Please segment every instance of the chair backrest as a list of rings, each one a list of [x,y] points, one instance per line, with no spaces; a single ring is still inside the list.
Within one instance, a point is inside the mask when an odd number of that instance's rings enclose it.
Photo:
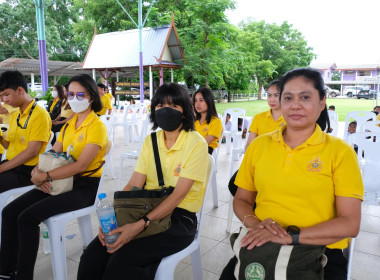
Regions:
[[[125,109],[124,116],[124,122],[130,121],[135,122],[137,121],[137,114],[140,109],[141,109],[141,105],[139,104],[130,104],[132,105],[128,105]],[[130,115],[130,119],[129,117]]]
[[[142,124],[138,142],[137,153],[140,153],[141,148],[143,144],[145,138],[148,134],[149,127],[150,121],[150,114],[151,113],[147,114]]]
[[[214,159],[210,154],[208,160],[208,165],[206,175],[206,179],[205,186],[206,186],[204,198],[202,206],[199,212],[198,213],[198,224],[199,224],[197,232],[195,239],[199,239],[202,228],[203,223],[202,222],[204,214],[205,206],[207,199],[208,196],[212,188],[210,185],[213,181],[211,178],[212,177],[214,172],[216,172],[215,167]]]
[[[231,133],[238,132],[238,119],[239,117],[244,119],[245,117],[246,112],[245,109],[239,108],[229,108],[224,111],[222,121],[223,126],[223,130],[225,130],[225,125],[227,114],[227,113],[230,114],[231,118],[230,119],[232,125],[231,126]]]
[[[375,205],[380,205],[380,163],[380,133],[364,132],[358,132],[353,135],[353,141],[358,147],[358,157],[362,167],[362,173],[364,188],[364,202],[368,204]]]
[[[331,133],[332,135],[337,136],[338,130],[338,115],[335,111],[331,110],[327,110],[330,122],[330,127],[334,130]]]
[[[369,132],[380,133],[380,121],[376,120],[372,121],[369,121],[364,123],[364,132]]]
[[[100,118],[103,122],[105,125],[107,129],[108,136],[110,136],[116,119],[117,118],[113,115],[106,115],[108,114],[100,116]]]
[[[349,124],[352,118],[354,120],[358,123],[357,124],[356,132],[364,132],[363,125],[370,119],[376,120],[376,114],[372,112],[364,111],[354,111],[352,112],[347,113],[345,123],[344,134],[344,138],[342,138],[346,141],[348,141],[348,128]]]

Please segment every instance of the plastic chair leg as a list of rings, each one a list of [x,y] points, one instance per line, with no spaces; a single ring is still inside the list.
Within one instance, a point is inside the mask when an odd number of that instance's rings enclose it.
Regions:
[[[218,208],[218,197],[217,188],[216,173],[214,172],[211,179],[212,180],[211,184],[212,188],[213,201],[214,207]]]
[[[124,158],[122,156],[120,159],[119,177],[119,190],[123,189],[122,188],[122,181],[121,183],[122,179],[122,171]]]
[[[67,280],[67,270],[65,241],[64,230],[66,224],[52,221],[45,221],[48,228],[50,243],[51,255],[53,271],[54,279],[57,280]]]
[[[195,251],[191,253],[191,258],[193,274],[194,280],[202,280],[203,278],[202,273],[202,269],[201,256],[200,247],[198,247]]]
[[[81,236],[84,248],[85,247],[87,247],[90,243],[93,240],[94,236],[92,229],[91,216],[89,215],[84,215],[86,216],[79,217],[77,218]]]
[[[229,204],[228,219],[227,223],[227,227],[226,231],[229,233],[231,233],[232,222],[233,214],[233,196],[231,195]]]

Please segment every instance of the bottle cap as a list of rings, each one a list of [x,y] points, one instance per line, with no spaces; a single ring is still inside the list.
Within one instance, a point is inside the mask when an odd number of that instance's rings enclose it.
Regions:
[[[99,199],[103,199],[106,198],[106,193],[100,193],[98,196]]]

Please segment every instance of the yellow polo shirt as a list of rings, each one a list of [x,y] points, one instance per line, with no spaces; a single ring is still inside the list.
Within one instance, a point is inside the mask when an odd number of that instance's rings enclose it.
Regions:
[[[108,142],[107,130],[104,124],[92,110],[91,112],[76,130],[75,127],[78,117],[76,113],[73,118],[67,122],[67,129],[66,129],[63,141],[63,152],[66,152],[69,145],[72,145],[74,149],[70,154],[72,155],[75,160],[78,160],[83,150],[87,144],[93,144],[97,145],[101,147],[101,149],[94,158],[89,165],[86,170],[87,171],[93,170],[99,167],[104,160],[106,148],[107,140]],[[100,177],[104,168],[100,168],[98,171],[88,177]],[[62,135],[66,125],[62,127],[62,128],[57,140],[62,143]]]
[[[177,207],[182,208],[194,213],[198,211],[202,205],[205,192],[205,183],[208,160],[208,153],[207,144],[203,137],[194,131],[187,132],[182,130],[175,143],[169,150],[166,147],[164,139],[164,130],[157,131],[157,139],[161,165],[165,186],[169,186],[176,187],[179,177],[187,178],[195,181],[184,199]],[[135,169],[136,172],[147,175],[147,177],[145,189],[159,189],[158,180],[152,144],[151,135],[149,135],[145,138]]]
[[[376,120],[380,120],[380,114],[378,114],[376,118]]]
[[[250,132],[253,132],[259,135],[265,134],[271,132],[280,128],[286,124],[285,120],[283,119],[282,115],[275,121],[272,116],[271,111],[272,110],[270,110],[255,115],[253,120],[249,129]]]
[[[257,192],[255,213],[260,220],[271,218],[285,228],[290,225],[296,225],[300,227],[309,227],[332,219],[336,216],[335,209],[335,196],[351,197],[363,200],[363,184],[357,158],[353,148],[343,140],[325,133],[317,125],[313,134],[301,145],[293,149],[284,143],[282,133],[286,126],[271,133],[257,137],[248,148],[234,183],[242,188],[250,191]],[[330,245],[327,247],[343,249],[347,247],[347,240],[345,239]]]
[[[56,99],[55,97],[50,107],[50,111],[49,111],[51,114],[55,106],[60,99],[57,97]]]
[[[107,111],[108,110],[112,109],[111,99],[106,95],[104,95],[101,97],[102,109],[98,112],[96,113],[99,115],[105,115]]]
[[[50,116],[46,110],[37,104],[36,105],[28,121],[26,129],[20,128],[17,124],[17,117],[20,116],[19,123],[23,128],[35,101],[33,99],[23,113],[20,109],[18,113],[12,115],[10,122],[10,126],[6,140],[10,142],[6,155],[6,159],[10,160],[26,149],[29,142],[32,141],[38,141],[43,142],[38,153],[39,154],[44,152],[51,135],[51,126],[52,124]],[[24,165],[32,166],[37,164],[39,159],[39,155],[36,156],[24,163]]]
[[[61,117],[66,118],[66,119],[73,115],[75,113],[71,110],[73,109],[68,108],[70,109],[65,109],[63,108],[67,105],[62,105],[61,110]]]
[[[196,120],[194,124],[195,130],[205,138],[209,135],[216,137],[209,145],[211,148],[215,149],[218,147],[219,143],[219,139],[221,136],[223,128],[222,121],[218,118],[214,116],[212,116],[212,117],[209,124],[205,120],[201,125],[199,121],[200,120]]]
[[[113,95],[109,92],[104,95],[108,96],[110,99],[111,101],[113,97]]]
[[[7,103],[2,103],[2,107],[3,107],[8,110],[8,114],[0,114],[0,118],[2,119],[2,124],[7,124],[9,125],[11,118],[13,114],[17,114],[18,113],[18,109],[17,107],[15,108],[10,105],[6,104]],[[3,154],[5,149],[4,148],[0,143],[0,154]],[[6,137],[6,135],[9,133],[5,132],[3,136]]]

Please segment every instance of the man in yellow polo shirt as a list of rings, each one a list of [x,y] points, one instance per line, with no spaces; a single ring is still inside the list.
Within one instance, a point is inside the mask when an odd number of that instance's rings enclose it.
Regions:
[[[104,84],[100,83],[98,83],[97,86],[99,94],[101,99],[102,107],[103,107],[101,111],[97,112],[98,115],[101,116],[106,114],[110,115],[112,112],[112,108],[111,99],[105,94],[105,90],[106,86]]]
[[[12,115],[8,132],[7,139],[0,135],[0,143],[6,150],[6,160],[0,163],[0,193],[15,188],[31,185],[31,172],[38,162],[39,154],[44,152],[50,137],[51,124],[51,120],[47,111],[41,107],[29,96],[26,79],[19,71],[6,71],[0,77],[0,97],[2,101],[15,108],[18,108],[19,112]]]

